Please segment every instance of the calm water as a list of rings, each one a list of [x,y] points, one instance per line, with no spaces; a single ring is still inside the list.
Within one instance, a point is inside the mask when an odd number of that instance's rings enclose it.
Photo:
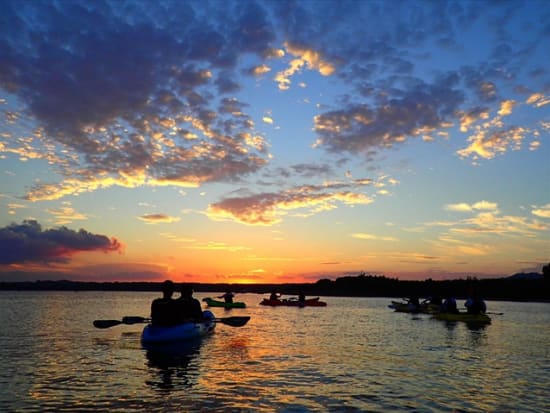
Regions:
[[[369,298],[323,298],[329,305],[324,308],[274,308],[259,306],[261,295],[245,294],[236,297],[249,305],[246,309],[212,309],[216,316],[247,315],[253,317],[245,327],[235,328],[220,324],[213,335],[180,351],[169,353],[152,353],[142,349],[139,339],[142,325],[121,325],[105,330],[94,329],[93,319],[119,319],[126,315],[148,315],[150,301],[159,295],[153,293],[89,292],[0,292],[0,412],[88,411],[149,412],[241,411],[250,412],[443,412],[447,411],[536,412],[550,411],[548,392],[550,381],[550,304],[530,303],[489,302],[489,311],[505,313],[492,316],[493,324],[477,330],[464,324],[447,324],[424,315],[415,316],[392,312],[387,306],[391,299]],[[199,299],[207,295],[195,294]]]

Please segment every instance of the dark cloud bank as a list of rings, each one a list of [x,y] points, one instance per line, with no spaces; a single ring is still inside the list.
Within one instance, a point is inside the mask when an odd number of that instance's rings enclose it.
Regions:
[[[112,252],[121,250],[122,246],[117,239],[98,234],[93,234],[83,229],[76,231],[63,227],[44,230],[38,222],[33,220],[28,220],[18,224],[12,224],[0,229],[0,265],[31,263],[64,263],[69,262],[72,255],[79,252],[90,251]]]

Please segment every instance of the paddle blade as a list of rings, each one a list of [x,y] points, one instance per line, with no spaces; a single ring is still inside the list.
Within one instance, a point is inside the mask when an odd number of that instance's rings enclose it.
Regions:
[[[219,322],[233,327],[241,327],[245,325],[250,319],[250,316],[234,316],[232,317],[222,318],[218,318],[213,321]]]
[[[118,320],[94,320],[93,323],[94,327],[98,328],[103,329],[109,328],[117,325],[122,324],[122,322]]]

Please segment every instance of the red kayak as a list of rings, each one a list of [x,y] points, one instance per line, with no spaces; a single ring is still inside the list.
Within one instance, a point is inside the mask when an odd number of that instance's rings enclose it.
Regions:
[[[310,306],[323,307],[327,305],[327,302],[319,301],[319,297],[314,298],[306,299],[305,302],[301,302],[296,299],[284,299],[280,300],[264,299],[260,302],[260,305],[273,306],[295,306],[299,307]]]

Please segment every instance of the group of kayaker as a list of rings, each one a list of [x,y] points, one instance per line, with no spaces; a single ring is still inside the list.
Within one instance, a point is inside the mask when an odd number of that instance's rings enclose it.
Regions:
[[[446,294],[444,301],[438,296],[433,296],[420,303],[418,297],[414,296],[408,299],[408,307],[411,312],[419,312],[423,311],[443,313],[457,314],[460,312],[457,306],[456,300],[452,294]],[[474,290],[470,290],[464,305],[468,314],[483,314],[488,310],[483,299],[479,297],[478,293]]]
[[[163,298],[154,299],[151,305],[151,323],[156,326],[171,326],[190,321],[202,321],[203,314],[200,302],[193,297],[193,289],[191,285],[187,284],[182,284],[180,290],[181,296],[176,299],[172,298],[177,286],[170,280],[165,280],[162,285]]]
[[[281,294],[278,293],[274,291],[270,294],[270,296],[269,300],[274,301],[280,301],[281,299]],[[305,303],[306,301],[306,297],[305,295],[301,290],[298,294],[298,296],[297,301],[300,303]]]

